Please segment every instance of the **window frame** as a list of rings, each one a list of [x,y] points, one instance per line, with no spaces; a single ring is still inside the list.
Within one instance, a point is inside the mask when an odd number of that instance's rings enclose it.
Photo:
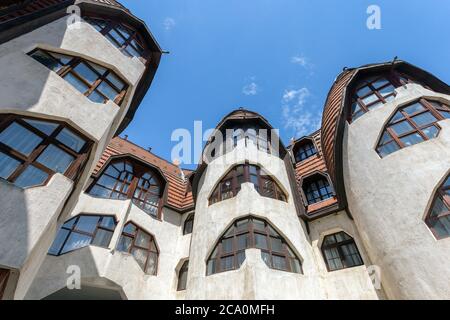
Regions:
[[[118,221],[114,215],[102,215],[82,213],[78,215],[64,222],[64,223],[59,230],[54,240],[55,240],[61,230],[66,230],[70,232],[66,236],[64,241],[62,242],[57,254],[53,254],[49,252],[48,254],[52,256],[60,256],[79,250],[83,248],[78,248],[62,253],[62,252],[68,241],[70,237],[73,233],[80,234],[91,238],[90,242],[88,246],[94,246],[107,249],[109,248],[112,238],[107,247],[92,244],[99,230],[107,231],[112,233],[111,239],[117,226]],[[76,227],[81,217],[95,217],[99,218],[96,225],[94,232],[92,234],[88,232],[76,229]],[[109,229],[101,225],[104,218],[113,218],[115,224],[114,229]],[[70,229],[63,226],[73,220],[75,220]]]
[[[300,268],[300,274],[303,274],[303,262],[296,254],[284,237],[265,219],[252,216],[236,219],[225,231],[215,243],[214,247],[206,261],[206,276],[239,269],[240,267],[238,257],[239,254],[244,254],[247,249],[255,248],[261,251],[261,260],[264,253],[269,254],[272,264],[267,267],[280,271],[284,271],[292,273],[297,273],[291,269],[291,260],[298,260]],[[273,256],[284,257],[286,264],[286,270],[273,267]],[[231,269],[222,269],[221,264],[222,258],[233,258],[233,265]],[[256,235],[264,236],[266,240],[267,249],[259,248],[256,243]],[[277,251],[272,248],[271,238],[277,238],[282,244],[282,251]],[[238,237],[247,235],[247,247],[240,249],[238,243]],[[222,242],[227,239],[232,239],[232,246],[231,251],[224,251]],[[264,230],[254,228],[254,220],[264,223]],[[245,229],[239,230],[238,223],[246,220],[248,221]],[[209,269],[209,263],[215,260],[215,268],[212,273],[208,273]],[[289,250],[295,255],[291,257]],[[244,256],[242,263],[246,260]],[[229,233],[233,230],[232,234]]]
[[[6,290],[9,278],[11,274],[11,270],[7,269],[4,269],[0,268],[0,301],[2,300]]]
[[[255,189],[261,196],[281,201],[288,202],[288,197],[277,181],[260,166],[246,162],[243,164],[238,164],[232,167],[221,179],[215,186],[208,199],[209,206],[222,201],[236,197],[240,190],[243,183],[252,183]],[[271,181],[274,186],[275,197],[272,197],[263,192],[263,182],[266,180]],[[231,181],[231,185],[229,189],[225,189],[226,192],[231,192],[231,196],[227,198],[223,199],[222,185],[228,181]],[[238,181],[238,177],[242,176],[238,172],[238,167],[243,167],[243,175],[242,173],[243,180],[240,184]],[[253,184],[251,177],[256,176],[257,185]],[[256,174],[251,172],[251,167],[256,168]]]
[[[394,113],[384,125],[376,146],[376,151],[380,158],[384,158],[395,152],[405,148],[410,147],[418,143],[407,145],[400,139],[418,133],[423,140],[419,143],[431,140],[436,137],[430,138],[422,131],[433,126],[437,129],[436,138],[442,129],[438,122],[442,121],[447,119],[438,111],[450,112],[450,104],[447,104],[440,101],[423,98],[419,99],[404,105],[396,109]],[[435,122],[431,122],[423,125],[417,125],[413,119],[415,117],[429,112],[436,120]],[[414,130],[402,133],[403,134],[398,134],[390,127],[403,122],[408,123]],[[379,149],[392,142],[396,143],[398,149],[382,156]],[[403,110],[416,104],[420,104],[423,108],[423,110],[417,111],[411,115]],[[381,143],[385,133],[388,133],[391,139]],[[403,117],[394,121],[394,118],[399,112]],[[432,102],[439,103],[441,109],[437,109],[437,107],[432,104]]]
[[[365,264],[355,240],[348,234],[344,231],[341,231],[333,233],[324,236],[322,241],[321,248],[322,255],[328,272],[332,272],[356,267],[361,266]],[[345,262],[345,256],[342,251],[341,247],[349,244],[353,244],[355,248],[360,260],[361,260],[361,264],[350,266],[346,266],[344,262]],[[331,270],[328,260],[325,253],[325,250],[330,249],[334,249],[335,247],[339,255],[339,258],[343,267],[338,269]],[[325,244],[326,238],[332,236],[337,237],[335,236],[339,234],[344,234],[351,239],[349,239],[331,244]]]
[[[445,236],[441,236],[435,229],[432,224],[434,221],[438,221],[442,218],[450,216],[450,195],[446,194],[446,192],[450,192],[450,185],[446,187],[445,185],[448,180],[450,180],[450,173],[448,173],[445,178],[440,184],[438,189],[434,193],[432,202],[427,214],[425,218],[425,222],[428,227],[431,231],[437,240],[445,239],[450,237],[450,232]],[[431,215],[439,198],[448,211],[443,213],[442,213],[435,217],[431,217]]]
[[[320,172],[314,172],[309,175],[305,177],[302,178],[301,183],[301,189],[303,198],[307,207],[313,205],[320,203],[329,199],[331,199],[336,196],[336,192],[332,183],[328,175],[324,173]],[[320,194],[320,189],[317,184],[318,178],[320,178],[327,182],[329,188],[331,189],[330,196],[319,201],[314,202],[310,203],[308,199],[308,193],[305,188],[307,186],[312,184],[313,182],[315,185]],[[320,196],[322,199],[322,194]]]
[[[164,179],[159,175],[155,169],[140,163],[132,158],[123,157],[125,158],[111,158],[104,166],[101,171],[94,176],[94,179],[90,185],[86,190],[86,193],[95,198],[117,200],[131,200],[133,204],[145,212],[151,217],[155,219],[161,220],[164,194],[166,186]],[[140,199],[136,201],[135,193],[139,187],[139,180],[147,173],[151,174],[158,182],[160,191],[156,216],[153,215],[140,206],[137,202],[142,202],[146,203],[145,201]],[[126,179],[122,181],[107,174],[108,167],[119,162],[125,162],[125,173],[126,169],[126,164],[130,164],[133,169],[132,176],[132,180],[128,183]],[[111,191],[110,197],[102,197],[91,194],[92,189],[97,185]],[[103,186],[97,183],[105,174],[116,181],[112,189]],[[119,193],[125,197],[123,198],[113,198],[112,196],[114,192]],[[116,187],[121,184],[120,190],[116,190]],[[127,186],[127,191],[123,192],[126,184]],[[138,193],[142,195],[142,190]],[[148,190],[144,195],[148,193]],[[144,198],[147,200],[148,197]]]
[[[104,98],[103,104],[110,100],[119,106],[122,106],[129,88],[129,84],[120,76],[110,69],[99,64],[83,58],[69,54],[55,52],[39,48],[37,48],[28,53],[29,56],[37,62],[48,68],[48,67],[35,59],[34,59],[32,55],[39,51],[57,63],[62,66],[56,71],[50,70],[54,72],[62,78],[79,92],[91,101],[91,102],[96,103],[88,98],[94,92]],[[97,75],[97,79],[92,84],[76,71],[75,68],[82,64]],[[105,83],[112,88],[118,93],[114,99],[111,99],[105,96],[101,91],[97,90],[102,83]],[[67,80],[64,78],[69,74],[75,77],[77,80],[82,82],[88,89],[84,93],[80,91]],[[119,79],[125,86],[121,89],[120,89],[113,83],[106,78],[111,75]],[[70,60],[66,63],[55,57],[51,54],[67,56]],[[97,65],[106,70],[102,74],[90,65],[92,64]]]
[[[188,216],[185,220],[183,224],[183,235],[187,235],[192,233],[193,231],[194,218],[194,214],[192,213],[188,215]],[[189,227],[189,228],[187,227],[188,225]]]
[[[187,288],[187,279],[189,268],[189,260],[185,260],[182,265],[178,273],[177,282],[177,291],[185,291]],[[184,282],[182,278],[183,275],[186,275],[186,281]]]
[[[118,247],[120,243],[122,237],[132,238],[132,240],[128,251],[118,250],[118,251],[130,254],[135,260],[133,253],[132,254],[133,249],[143,250],[147,252],[147,256],[145,264],[143,271],[146,274],[156,276],[158,275],[159,267],[159,256],[160,252],[155,236],[141,227],[137,224],[132,221],[127,221],[123,226],[120,235],[119,240],[117,243],[116,247]],[[140,231],[150,237],[150,243],[149,248],[145,248],[135,244],[137,236]],[[147,273],[148,264],[151,252],[152,253],[156,254],[156,265],[155,272],[152,274]],[[128,233],[124,231],[126,227],[130,224],[134,226],[135,230],[135,234],[133,235]],[[153,242],[156,250],[152,252],[151,245],[152,241]],[[139,264],[137,260],[135,261]]]
[[[315,142],[313,138],[304,138],[303,140],[299,141],[294,145],[293,150],[294,159],[296,164],[307,160],[315,156],[319,156],[319,152]],[[311,145],[313,147],[308,150],[314,150],[314,153],[302,159],[301,159],[297,156],[299,152],[302,149],[306,149],[303,147],[307,145]],[[307,154],[307,151],[303,153]]]
[[[13,184],[28,167],[32,166],[46,173],[48,177],[44,182],[38,185],[29,186],[23,189],[33,188],[47,185],[56,172],[37,161],[40,155],[51,145],[58,147],[75,159],[73,161],[63,174],[65,176],[76,183],[81,175],[81,172],[86,163],[94,142],[90,140],[84,135],[64,122],[41,118],[11,114],[4,114],[4,119],[0,120],[0,134],[15,122],[39,137],[43,140],[38,144],[28,156],[23,154],[15,149],[0,142],[0,152],[20,162],[19,166],[13,171],[7,179],[3,179]],[[57,137],[65,128],[69,130],[85,141],[85,143],[78,153],[58,140]],[[33,120],[45,122],[58,125],[50,135],[49,135],[26,122],[25,120]]]

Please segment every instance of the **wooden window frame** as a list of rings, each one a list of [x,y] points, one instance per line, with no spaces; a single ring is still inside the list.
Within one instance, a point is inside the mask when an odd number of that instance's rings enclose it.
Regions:
[[[297,256],[282,235],[279,234],[271,225],[267,220],[260,218],[256,218],[252,216],[238,219],[233,222],[233,223],[222,235],[217,242],[208,259],[206,271],[207,276],[210,275],[238,269],[240,268],[238,257],[239,254],[244,254],[244,260],[241,262],[245,261],[245,252],[247,249],[254,248],[261,250],[261,258],[263,253],[270,255],[271,265],[269,268],[282,271],[297,273],[291,269],[291,260],[298,260],[300,268],[300,274],[303,274],[302,261]],[[286,270],[273,267],[273,256],[276,256],[284,258],[286,262]],[[267,249],[258,248],[256,245],[256,234],[263,236],[266,238]],[[233,265],[231,269],[226,269],[222,270],[221,265],[221,258],[233,258]],[[276,238],[282,242],[282,251],[276,251],[272,249],[272,245],[271,238]],[[238,237],[246,234],[248,243],[246,248],[240,249],[238,247]],[[232,249],[228,252],[224,252],[222,243],[224,239],[232,239]],[[256,229],[255,230],[253,221],[255,220],[264,223],[264,230]],[[242,230],[238,230],[237,223],[247,220],[247,228]],[[215,259],[215,264],[216,268],[209,275],[208,270],[208,264]],[[294,255],[292,257],[289,252],[290,250]],[[231,230],[233,230],[232,234],[229,234]]]
[[[217,184],[213,190],[214,190],[209,198],[209,206],[219,202],[230,199],[236,196],[241,189],[241,183],[251,183],[254,185],[255,189],[261,196],[287,202],[287,196],[278,183],[271,175],[263,174],[267,172],[259,166],[247,163],[235,165],[227,173]],[[275,197],[268,196],[268,193],[264,193],[262,188],[264,180],[267,180],[273,182]],[[231,196],[224,199],[222,197],[222,185],[227,181],[231,181],[230,189],[226,192],[231,192]],[[239,175],[237,173],[239,167],[243,167],[243,181],[239,184],[238,179]],[[251,180],[251,176],[257,176],[257,186]],[[250,167],[256,168],[256,174],[252,174],[250,171]]]
[[[302,179],[301,186],[302,184],[302,191],[304,196],[305,202],[307,206],[313,205],[332,198],[335,196],[335,191],[333,186],[329,178],[329,176],[318,172],[316,172]],[[306,189],[310,184],[315,184],[318,191],[320,195],[321,200],[310,203],[308,197],[308,193]],[[325,195],[321,195],[320,189],[317,184],[320,179],[325,181],[328,185],[328,186],[331,190],[331,192],[326,194],[330,196],[324,198]]]
[[[378,155],[382,158],[409,146],[402,142],[401,138],[411,135],[415,133],[419,134],[424,141],[421,142],[430,140],[434,138],[430,138],[422,131],[433,126],[437,129],[437,135],[439,135],[441,129],[442,129],[438,122],[447,119],[438,111],[450,112],[450,106],[444,103],[438,101],[422,98],[418,100],[398,108],[384,127],[376,148]],[[415,123],[412,118],[428,112],[437,119],[435,122],[428,123],[420,126]],[[391,127],[401,122],[405,122],[406,121],[414,130],[397,135]],[[384,156],[383,157],[378,149],[394,141],[398,145],[398,150],[392,152]],[[424,109],[415,113],[410,115],[403,110],[407,108],[418,103],[424,107]],[[382,138],[386,132],[390,135],[391,139],[381,143]],[[402,114],[403,118],[393,121],[393,119],[399,112]],[[440,104],[439,109],[431,103],[436,102]]]
[[[25,128],[43,140],[41,141],[28,156],[23,154],[11,147],[0,142],[0,151],[21,163],[9,177],[5,180],[13,184],[18,177],[31,165],[46,173],[49,177],[41,184],[25,188],[32,188],[46,185],[56,172],[37,161],[39,157],[49,145],[53,145],[61,149],[75,159],[63,174],[65,176],[75,182],[77,182],[86,163],[93,145],[93,142],[87,138],[81,133],[70,126],[63,122],[40,118],[10,114],[2,115],[3,119],[0,122],[0,133],[7,129],[14,122]],[[81,150],[77,152],[68,147],[57,139],[58,134],[66,127],[86,142]],[[58,125],[52,133],[48,135],[23,120],[33,120],[46,122]]]
[[[427,225],[437,240],[445,239],[450,237],[450,233],[445,236],[440,235],[433,226],[433,222],[438,221],[442,218],[450,216],[450,196],[446,193],[450,191],[450,186],[445,187],[445,183],[450,179],[450,174],[448,174],[444,180],[435,194],[433,198],[432,204],[426,217],[425,221]],[[432,212],[435,206],[438,199],[440,199],[446,208],[448,212],[442,213],[435,217],[431,217]]]
[[[318,150],[316,145],[313,139],[309,138],[305,138],[304,140],[300,141],[296,144],[295,145],[293,149],[294,158],[296,163],[300,163],[316,155],[318,155]],[[314,150],[312,154],[308,156],[306,151],[302,153],[307,155],[305,158],[301,159],[298,155],[300,152],[300,150]],[[311,148],[307,149],[304,147],[307,146],[311,146]]]
[[[122,230],[120,238],[126,237],[132,239],[129,250],[120,252],[125,252],[133,255],[132,253],[133,249],[137,249],[142,250],[147,252],[147,257],[143,271],[147,274],[146,272],[148,265],[150,254],[152,253],[156,254],[156,266],[154,274],[150,274],[155,276],[158,274],[159,264],[159,251],[156,239],[153,234],[150,233],[138,225],[131,221],[128,221],[124,226]],[[143,233],[150,237],[150,243],[149,248],[145,248],[135,244],[136,238],[139,232]],[[124,231],[126,227],[130,224],[134,226],[135,230],[135,234],[133,235],[128,233]],[[154,243],[155,251],[151,250],[152,244],[151,246],[152,241]]]
[[[156,219],[161,220],[162,213],[164,186],[161,178],[156,174],[155,170],[141,164],[140,163],[129,158],[117,158],[119,159],[114,159],[105,165],[103,170],[95,178],[86,192],[93,197],[100,198],[118,200],[132,200],[133,204],[134,204],[150,216]],[[138,186],[140,179],[147,173],[156,179],[159,185],[160,194],[158,195],[159,199],[157,207],[157,212],[156,216],[149,213],[136,202],[143,202],[146,203],[148,196],[143,199],[138,199],[137,201],[134,195],[136,190],[141,187]],[[127,178],[131,173],[132,179],[128,183],[127,179],[121,180],[106,173],[108,167],[119,162],[125,162],[125,170],[121,172],[127,172]],[[101,197],[90,193],[96,185],[112,191],[109,197]],[[98,182],[104,174],[116,181],[113,188],[111,189],[101,185]],[[133,167],[133,173],[126,171],[126,163]],[[118,193],[124,196],[122,198],[112,198],[113,193]],[[141,189],[140,195],[147,195],[149,194],[156,195],[148,191],[143,193]],[[115,189],[121,184],[120,190]],[[126,185],[128,190],[124,191]]]
[[[326,235],[323,239],[321,247],[321,251],[327,268],[327,271],[330,272],[342,270],[359,266],[364,265],[364,262],[361,255],[358,247],[353,237],[352,237],[345,232],[341,231],[332,234]],[[350,266],[346,266],[345,261],[345,256],[343,252],[341,247],[349,244],[353,244],[355,248],[360,260],[361,260],[361,264]],[[342,268],[331,270],[329,264],[328,260],[324,251],[328,249],[333,249],[336,248],[339,255],[339,258],[341,261]],[[336,235],[342,233],[347,235],[350,239],[339,242],[333,244],[329,244],[325,245],[325,241],[327,237],[334,236],[336,239]]]
[[[109,215],[96,215],[84,214],[80,214],[66,221],[62,226],[60,230],[65,230],[69,231],[65,239],[62,243],[59,249],[57,254],[53,254],[49,253],[49,255],[54,256],[61,256],[81,249],[83,248],[78,248],[73,250],[62,253],[62,251],[67,243],[68,240],[73,233],[75,233],[90,237],[91,238],[89,246],[93,246],[92,242],[95,238],[99,230],[102,230],[110,232],[113,234],[117,226],[117,222],[115,216]],[[81,217],[95,217],[99,218],[97,222],[96,227],[93,233],[85,232],[87,231],[78,230],[76,227]],[[115,225],[113,229],[110,229],[101,225],[101,223],[105,217],[107,218],[109,217],[114,219]],[[64,227],[64,225],[73,220],[75,221],[70,228]],[[103,248],[108,248],[107,246]],[[59,231],[57,235],[59,235]]]
[[[183,291],[187,289],[187,275],[189,268],[189,260],[185,260],[187,261],[184,261],[178,273],[177,290],[178,291]],[[186,273],[186,283],[182,283],[182,278],[181,278],[184,273]]]
[[[193,231],[194,218],[194,214],[192,213],[188,215],[188,216],[184,222],[183,227],[183,235],[191,234]],[[187,227],[189,223],[190,225],[189,230],[186,229],[188,229]]]
[[[32,55],[39,51],[43,53],[61,66],[58,70],[54,72],[65,80],[65,77],[69,74],[73,76],[84,84],[88,88],[86,92],[80,92],[89,99],[89,96],[94,92],[104,98],[103,104],[110,100],[110,99],[97,89],[102,83],[106,83],[118,93],[112,101],[120,107],[123,102],[129,87],[127,82],[113,71],[100,65],[99,66],[106,71],[102,74],[90,65],[92,64],[99,65],[98,64],[85,59],[68,54],[55,52],[38,48],[28,53],[33,59]],[[92,84],[75,71],[75,69],[80,63],[84,65],[91,71],[97,75],[97,79]],[[122,81],[124,86],[121,90],[107,78],[110,74]],[[63,55],[72,59],[69,62],[65,63],[51,54]]]

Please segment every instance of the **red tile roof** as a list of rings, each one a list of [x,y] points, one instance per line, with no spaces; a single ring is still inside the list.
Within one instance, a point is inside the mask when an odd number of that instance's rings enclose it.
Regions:
[[[155,155],[151,152],[129,141],[118,137],[114,137],[104,152],[101,158],[94,169],[94,174],[97,174],[103,167],[110,157],[125,154],[131,154],[147,163],[159,168],[164,175],[168,183],[168,190],[167,205],[177,210],[182,211],[193,209],[194,204],[192,194],[189,187],[188,175],[193,172],[189,170],[183,170],[183,174],[187,178],[183,179],[180,168],[169,162]]]

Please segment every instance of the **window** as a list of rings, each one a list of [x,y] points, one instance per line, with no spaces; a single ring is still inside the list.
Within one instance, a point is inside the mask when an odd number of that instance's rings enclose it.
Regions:
[[[131,253],[145,273],[152,275],[157,275],[158,258],[159,254],[154,237],[133,223],[130,222],[125,225],[117,247],[119,251]]]
[[[210,205],[236,196],[241,188],[241,184],[248,182],[253,183],[255,188],[261,196],[268,197],[283,201],[287,201],[287,197],[272,177],[261,168],[259,166],[248,164],[238,165],[231,169],[219,183],[214,190],[209,200]]]
[[[315,147],[313,142],[308,139],[303,142],[299,143],[295,148],[294,146],[294,153],[296,162],[300,162],[309,158],[317,154],[317,151]]]
[[[184,235],[191,234],[193,229],[194,215],[195,214],[190,214],[186,219],[184,223],[183,234]]]
[[[302,268],[300,260],[279,233],[272,228],[265,220],[259,219],[252,217],[236,220],[233,224],[225,233],[218,242],[207,262],[207,275],[232,270],[238,269],[245,260],[245,250],[249,248],[256,248],[261,250],[261,257],[267,266],[274,269],[296,273],[302,273]]]
[[[390,72],[392,73],[367,78],[360,82],[356,88],[355,93],[353,97],[351,111],[351,120],[355,120],[365,113],[376,107],[384,104],[394,99],[396,94],[395,92],[395,88],[412,81],[404,75],[401,75],[395,72]]]
[[[55,72],[71,84],[80,92],[94,102],[99,103],[105,103],[109,100],[114,101],[117,105],[121,104],[126,94],[127,86],[123,80],[113,72],[101,66],[78,57],[64,55],[38,49],[28,54],[34,59]]]
[[[6,288],[10,273],[10,271],[5,269],[0,269],[0,301],[3,298]]]
[[[92,144],[74,130],[62,123],[12,115],[5,115],[0,122],[0,177],[22,188],[45,185],[55,173],[61,173],[73,180],[77,179],[84,164]]]
[[[450,236],[450,174],[444,182],[437,192],[433,203],[430,212],[426,218],[426,222],[429,227],[438,239],[446,238]]]
[[[123,200],[132,198],[132,202],[151,216],[159,218],[160,212],[162,191],[163,191],[160,180],[153,171],[151,171],[146,167],[128,160],[118,160],[110,163],[100,176],[96,180],[89,190],[90,195],[103,198]]]
[[[422,99],[420,101],[402,108],[398,110],[390,120],[386,127],[378,144],[377,151],[382,158],[400,149],[428,140],[435,138],[439,133],[440,127],[436,122],[450,118],[450,107],[439,102]]]
[[[145,48],[144,44],[145,42],[139,34],[131,27],[124,24],[109,20],[98,18],[84,17],[84,20],[91,24],[93,27],[103,35],[126,56],[133,57],[144,58],[148,55]]]
[[[271,153],[271,144],[269,135],[272,134],[270,130],[249,126],[239,127],[232,128],[232,146],[233,148],[237,146],[239,141],[243,138],[246,147],[250,146],[251,144],[257,147],[261,151]]]
[[[340,232],[335,234],[327,236],[323,239],[322,250],[326,263],[328,271],[333,271],[363,265],[363,262],[360,255],[353,238],[352,238],[344,232]]]
[[[320,174],[317,174],[312,176],[305,179],[303,183],[303,190],[305,194],[307,201],[308,205],[310,205],[330,198],[334,196],[334,192],[332,187],[330,185],[328,179]]]
[[[189,261],[185,261],[182,266],[179,272],[178,278],[177,291],[179,291],[186,290],[187,280],[188,271]]]
[[[107,248],[109,245],[116,226],[116,222],[114,218],[110,216],[80,215],[67,221],[62,227],[58,233],[49,251],[49,254],[57,256],[83,248],[92,245]]]

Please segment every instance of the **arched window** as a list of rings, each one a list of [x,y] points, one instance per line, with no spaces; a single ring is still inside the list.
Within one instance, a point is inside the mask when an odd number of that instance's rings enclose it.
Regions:
[[[154,172],[144,166],[128,160],[118,160],[111,162],[101,175],[94,183],[89,190],[90,195],[103,198],[124,200],[125,199],[132,199],[133,203],[150,215],[154,217],[160,217],[161,198],[163,190],[160,180]]]
[[[324,256],[328,271],[333,271],[363,265],[363,262],[353,238],[352,238],[344,232],[340,232],[335,234],[329,235],[324,238],[322,246],[322,251]]]
[[[248,182],[253,183],[255,188],[261,196],[267,197],[283,201],[287,201],[287,198],[285,194],[274,179],[263,169],[258,166],[249,164],[244,164],[242,165],[238,165],[231,169],[219,183],[214,190],[209,200],[210,205],[236,196],[241,188],[241,184]]]
[[[237,220],[233,224],[225,233],[218,242],[207,262],[207,275],[221,272],[238,269],[245,260],[245,250],[249,248],[254,248],[261,249],[261,257],[268,267],[279,270],[297,273],[302,273],[301,262],[287,243],[280,234],[271,227],[269,223],[264,220],[252,217]]]
[[[186,289],[188,272],[189,261],[185,261],[182,266],[179,272],[178,278],[177,291],[187,290]]]
[[[114,72],[99,65],[81,58],[37,49],[28,54],[33,58],[58,74],[84,95],[88,97],[91,101],[98,103],[105,103],[109,100],[114,101],[117,105],[121,104],[125,96],[127,89],[126,83]]]
[[[437,192],[432,206],[430,212],[426,218],[426,222],[429,227],[438,239],[446,238],[450,236],[450,174],[444,182]]]
[[[390,120],[386,127],[378,144],[377,151],[381,158],[398,150],[436,137],[441,129],[437,122],[446,119],[450,118],[450,107],[440,102],[422,99],[411,105],[406,106],[399,109]]]
[[[116,226],[116,222],[114,218],[110,216],[80,215],[67,221],[62,227],[58,233],[49,251],[49,254],[58,256],[91,245],[107,248],[109,245]]]
[[[145,273],[152,275],[157,275],[158,258],[159,254],[154,237],[133,223],[132,222],[128,222],[123,229],[117,248],[119,251],[131,253],[134,257]]]
[[[90,151],[92,143],[65,124],[56,122],[12,115],[4,115],[0,121],[0,177],[22,188],[45,185],[55,173],[61,173],[73,180],[77,179]]]
[[[319,173],[314,175],[306,178],[303,182],[303,190],[307,200],[308,205],[310,205],[330,198],[334,196],[334,192],[327,178]]]
[[[148,53],[146,49],[144,40],[132,27],[125,24],[110,20],[100,18],[84,17],[84,20],[90,24],[106,38],[125,55],[131,57],[133,56],[146,59]]]
[[[395,88],[412,81],[407,76],[394,72],[390,72],[392,73],[367,78],[361,81],[357,86],[353,97],[351,113],[351,120],[355,120],[365,113],[376,107],[395,99]]]
[[[191,234],[193,229],[194,215],[195,214],[190,214],[186,219],[184,223],[183,231],[183,235]]]
[[[317,154],[317,151],[313,142],[313,141],[309,139],[305,139],[304,141],[298,143],[293,149],[296,162],[300,162],[305,160]]]

